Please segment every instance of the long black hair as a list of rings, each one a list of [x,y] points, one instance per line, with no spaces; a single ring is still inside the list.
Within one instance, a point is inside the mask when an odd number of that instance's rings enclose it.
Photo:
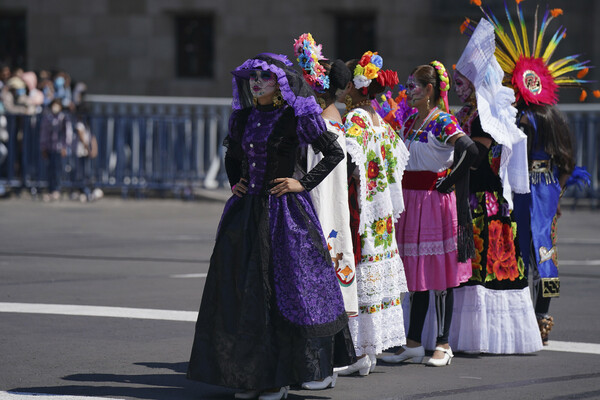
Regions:
[[[532,151],[538,150],[542,150],[549,154],[561,174],[571,174],[575,168],[574,145],[574,138],[565,115],[554,105],[527,105],[521,104],[519,107],[520,123],[528,137],[528,153],[532,155]]]
[[[327,106],[335,102],[336,98],[336,91],[339,89],[344,89],[352,78],[352,73],[343,61],[337,58],[335,61],[331,62],[327,60],[320,60],[319,62],[325,69],[330,81],[328,90],[321,94],[317,94],[317,96],[323,98]]]

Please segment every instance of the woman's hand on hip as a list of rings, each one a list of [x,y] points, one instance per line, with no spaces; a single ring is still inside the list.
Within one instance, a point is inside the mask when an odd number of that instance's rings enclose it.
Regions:
[[[247,185],[246,187],[247,180],[243,178],[241,178],[238,183],[233,186],[232,189],[232,193],[237,196],[239,197],[243,197],[247,192]]]
[[[284,194],[289,193],[297,193],[301,192],[305,190],[301,183],[297,180],[292,178],[277,178],[270,182],[277,185],[269,190],[269,194],[279,197]]]

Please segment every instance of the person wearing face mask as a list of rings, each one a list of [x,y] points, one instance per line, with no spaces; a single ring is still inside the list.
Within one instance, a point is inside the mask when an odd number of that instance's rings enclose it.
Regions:
[[[321,225],[334,264],[333,267],[341,289],[347,314],[351,317],[358,315],[358,305],[355,264],[350,226],[350,216],[348,207],[347,168],[346,158],[316,187],[309,192]],[[334,134],[342,150],[346,153],[346,142],[341,116],[335,104],[337,94],[347,87],[352,77],[350,72],[342,60],[329,61],[321,54],[321,45],[317,45],[310,33],[305,33],[295,40],[294,53],[303,72],[303,77],[315,93],[315,98],[323,110],[322,114],[329,132]],[[318,164],[324,155],[314,152],[310,145],[301,149],[296,173],[301,176]],[[336,386],[337,372],[333,374],[323,380],[302,383],[302,388],[310,390],[324,389]]]
[[[495,47],[494,27],[485,18],[481,20],[474,31],[468,31],[471,37],[456,66],[455,79],[455,89],[461,101],[467,104],[456,114],[461,126],[478,147],[479,155],[470,172],[469,197],[473,221],[475,256],[472,260],[472,277],[455,291],[455,306],[452,327],[450,333],[450,343],[455,350],[473,353],[518,354],[540,351],[542,346],[528,286],[528,279],[520,252],[516,225],[512,216],[512,192],[529,193],[527,170],[527,137],[516,125],[517,110],[512,105],[515,101],[514,91],[502,85],[504,74],[494,55]]]
[[[40,144],[43,158],[47,160],[48,164],[47,172],[48,190],[48,194],[44,196],[44,200],[60,200],[61,178],[63,167],[63,159],[67,153],[67,135],[68,119],[67,114],[63,111],[61,101],[55,98],[50,105],[50,107],[43,112],[40,124]]]
[[[368,51],[358,60],[353,60],[346,63],[353,77],[349,87],[339,95],[346,103],[347,111],[343,118],[349,164],[349,188],[350,224],[353,236],[359,312],[357,316],[350,319],[350,327],[357,354],[360,358],[346,369],[339,371],[340,376],[358,372],[362,377],[374,371],[377,363],[377,355],[391,347],[402,345],[406,342],[401,297],[407,292],[406,279],[403,264],[397,249],[393,225],[404,209],[401,181],[409,152],[389,124],[384,121],[374,109],[371,102],[388,87],[394,87],[398,82],[397,72],[382,69],[384,60],[379,54]]]
[[[455,117],[448,113],[447,92],[450,87],[448,75],[442,63],[434,61],[429,64],[419,66],[412,71],[407,82],[407,99],[410,106],[416,108],[416,112],[405,121],[402,134],[410,156],[402,184],[406,210],[401,216],[396,226],[398,249],[404,263],[410,298],[409,327],[406,344],[395,354],[382,357],[383,362],[397,363],[411,359],[420,363],[424,356],[422,333],[430,302],[430,291],[434,292],[437,328],[435,351],[427,364],[433,366],[450,365],[453,355],[448,340],[453,304],[453,288],[468,280],[471,275],[470,257],[473,251],[473,239],[468,200],[468,171],[478,155],[477,147],[461,129]],[[456,184],[456,195],[452,190]],[[451,173],[446,171],[452,166]]]
[[[235,398],[286,399],[289,385],[321,380],[332,375],[334,367],[355,361],[343,299],[323,234],[308,192],[319,184],[345,156],[334,133],[328,132],[319,107],[310,88],[285,56],[265,52],[246,61],[233,71],[233,100],[229,134],[224,143],[227,148],[225,163],[233,194],[225,207],[219,226],[201,303],[187,375],[189,379],[244,390],[235,394]],[[297,150],[308,145],[324,156],[309,172],[299,179],[293,179]]]

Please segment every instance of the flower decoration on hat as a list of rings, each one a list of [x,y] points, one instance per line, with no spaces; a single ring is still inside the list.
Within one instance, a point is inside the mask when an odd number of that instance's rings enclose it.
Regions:
[[[325,93],[330,86],[330,81],[325,69],[318,61],[327,59],[322,56],[322,45],[317,45],[315,41],[310,33],[303,33],[294,43],[294,53],[303,72],[303,76],[307,83],[318,93]]]
[[[361,90],[364,95],[367,95],[369,87],[373,79],[376,79],[379,84],[384,87],[388,86],[393,87],[399,83],[397,72],[389,70],[382,71],[383,63],[383,58],[376,52],[367,51],[362,56],[355,68],[353,72],[353,82],[356,89]]]
[[[505,8],[510,34],[500,23],[497,17],[490,11],[477,4],[489,22],[493,25],[496,35],[496,48],[495,55],[506,76],[504,83],[514,89],[517,100],[521,100],[528,104],[548,105],[557,104],[559,87],[576,87],[588,82],[582,79],[587,72],[589,60],[581,62],[577,61],[578,55],[574,55],[551,61],[553,55],[558,45],[566,36],[566,28],[560,27],[544,47],[544,36],[551,21],[564,13],[562,9],[546,9],[540,24],[538,26],[538,9],[536,8],[534,28],[531,48],[521,5],[522,0],[515,0],[517,13],[521,33],[520,35],[505,2]],[[476,25],[474,21],[467,19],[461,26],[461,33],[472,34]],[[571,76],[575,71],[580,71],[577,75]]]

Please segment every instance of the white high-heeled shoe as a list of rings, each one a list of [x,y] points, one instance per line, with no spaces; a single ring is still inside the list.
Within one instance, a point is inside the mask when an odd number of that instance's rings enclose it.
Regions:
[[[421,363],[425,355],[425,351],[423,346],[415,347],[411,347],[401,346],[404,350],[401,354],[388,355],[380,357],[381,360],[387,363],[399,363],[411,359],[416,363]]]
[[[371,363],[369,356],[365,354],[365,356],[361,358],[355,363],[349,366],[345,369],[338,372],[339,375],[344,376],[350,375],[358,371],[360,376],[366,376],[370,373]]]
[[[444,353],[444,357],[440,359],[436,359],[430,358],[427,363],[427,365],[432,366],[439,367],[443,366],[450,365],[453,357],[454,356],[452,351],[451,348],[445,349],[447,348],[439,347],[439,346],[435,348],[436,351],[440,351]]]
[[[316,381],[306,382],[301,385],[303,389],[310,390],[321,390],[329,388],[329,387],[334,388],[338,376],[338,372],[334,372],[334,374],[325,378],[321,381]]]
[[[369,371],[369,373],[372,373],[375,369],[377,362],[377,358],[375,354],[368,354],[369,360],[370,358],[371,365]]]
[[[235,393],[234,398],[237,399],[255,399],[259,396],[260,392],[256,390],[246,390],[246,391]]]
[[[258,398],[258,400],[276,400],[287,399],[288,393],[288,387],[284,387],[279,388],[281,389],[277,392],[263,392]]]

